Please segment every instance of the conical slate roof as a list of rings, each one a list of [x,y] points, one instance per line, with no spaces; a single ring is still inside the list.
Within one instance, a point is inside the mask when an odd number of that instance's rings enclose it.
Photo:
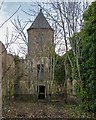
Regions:
[[[39,13],[32,24],[29,29],[38,28],[38,29],[43,28],[47,28],[48,30],[48,28],[51,29],[52,29],[45,17],[41,9]]]

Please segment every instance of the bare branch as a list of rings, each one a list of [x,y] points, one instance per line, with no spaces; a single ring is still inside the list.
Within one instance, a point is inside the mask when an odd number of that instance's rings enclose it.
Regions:
[[[0,9],[1,10],[4,3],[4,0],[1,2]]]
[[[18,12],[21,7],[21,4],[16,11],[7,19],[0,25],[0,28],[8,21]]]

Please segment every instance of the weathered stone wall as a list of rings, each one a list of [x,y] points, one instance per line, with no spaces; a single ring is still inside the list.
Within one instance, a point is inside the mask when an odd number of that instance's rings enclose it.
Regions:
[[[2,81],[2,94],[3,98],[7,97],[8,98],[13,96],[14,92],[14,78],[15,68],[14,59],[13,55],[9,54],[7,54],[7,51],[5,47],[1,41],[0,43],[0,47],[3,49],[0,50],[2,59],[2,68],[1,66],[2,70],[2,79],[1,77]]]
[[[7,65],[6,67],[6,61],[7,51],[5,47],[1,41],[2,51],[2,77],[4,77],[5,72],[7,68],[6,69]]]
[[[50,29],[32,29],[28,31],[28,52],[30,57],[33,56],[34,58],[37,57],[42,57],[40,56],[48,57],[49,55],[50,48],[53,44],[54,36],[54,32]]]
[[[76,84],[76,80],[72,80],[72,82],[69,78],[67,81],[67,92],[70,96],[71,95],[75,96],[76,94],[76,90],[75,86]]]
[[[6,94],[6,90],[7,92],[6,88],[7,90],[7,84],[5,78],[5,73],[7,68],[6,61],[7,52],[5,47],[2,42],[0,42],[1,46],[2,49],[1,49],[2,63],[2,79],[1,77],[2,81],[2,96],[5,96]]]
[[[6,75],[7,87],[7,91],[8,97],[13,97],[14,95],[14,83],[15,73],[15,69],[14,56],[11,54],[7,54],[6,59],[6,64],[7,66],[6,73],[5,77]]]
[[[0,120],[2,116],[2,43],[0,41]]]
[[[54,42],[54,33],[52,29],[32,29],[28,31],[28,51],[29,67],[29,79],[31,88],[30,91],[32,94],[36,94],[37,90],[37,86],[40,85],[44,85],[46,89],[45,91],[47,95],[48,94],[49,94],[50,85],[51,85],[52,75],[52,49]],[[44,79],[42,80],[38,80],[37,75],[37,65],[40,65],[38,64],[43,64],[44,66]]]

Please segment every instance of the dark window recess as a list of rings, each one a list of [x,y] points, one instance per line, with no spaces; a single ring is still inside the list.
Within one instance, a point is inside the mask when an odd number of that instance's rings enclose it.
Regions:
[[[43,80],[44,78],[44,65],[42,64],[38,64],[37,67],[37,77],[39,80]]]

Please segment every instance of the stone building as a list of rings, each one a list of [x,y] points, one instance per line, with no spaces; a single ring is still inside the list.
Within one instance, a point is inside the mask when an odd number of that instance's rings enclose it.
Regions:
[[[20,97],[20,99],[36,99],[49,99],[51,95],[51,98],[57,98],[53,95],[59,96],[57,95],[58,91],[58,88],[59,88],[59,91],[61,91],[60,85],[59,87],[58,86],[54,79],[54,60],[53,53],[55,53],[54,42],[54,31],[51,27],[43,14],[42,10],[41,9],[39,13],[30,27],[27,31],[28,33],[28,53],[26,59],[22,59],[18,56],[14,56],[10,54],[8,54],[4,45],[0,42],[0,46],[2,46],[2,52],[1,50],[2,55],[0,54],[0,57],[2,57],[2,78],[3,76],[2,83],[2,90],[3,96],[8,96],[9,98],[13,96],[16,98]],[[67,82],[67,91],[68,91],[73,94],[74,87],[73,84],[68,81]],[[64,89],[63,92],[61,93],[64,93]]]
[[[52,57],[52,49],[54,49],[54,31],[49,24],[42,12],[42,10],[40,10],[40,11],[36,18],[28,30],[27,29],[28,35],[28,54],[29,72],[29,80],[30,94],[34,95],[35,97],[40,99],[45,98],[47,98],[50,94],[50,92],[52,92],[53,72],[54,74],[53,67],[54,69],[53,61],[54,61]]]
[[[37,16],[30,27],[27,31],[28,33],[28,50],[27,61],[23,62],[24,63],[19,65],[23,65],[23,71],[25,71],[23,75],[23,79],[21,79],[20,83],[22,87],[21,93],[24,94],[24,93],[30,95],[28,96],[33,96],[30,98],[45,99],[49,99],[51,94],[51,98],[57,98],[58,95],[56,94],[63,94],[59,92],[58,91],[58,86],[55,80],[54,79],[54,58],[52,54],[54,52],[55,54],[54,41],[54,31],[51,26],[50,26],[48,22],[43,14],[42,10],[41,9],[39,13]],[[67,85],[67,92],[73,94],[73,92],[74,86],[68,80]],[[25,86],[26,84],[26,88]],[[64,91],[63,92],[64,94]]]

